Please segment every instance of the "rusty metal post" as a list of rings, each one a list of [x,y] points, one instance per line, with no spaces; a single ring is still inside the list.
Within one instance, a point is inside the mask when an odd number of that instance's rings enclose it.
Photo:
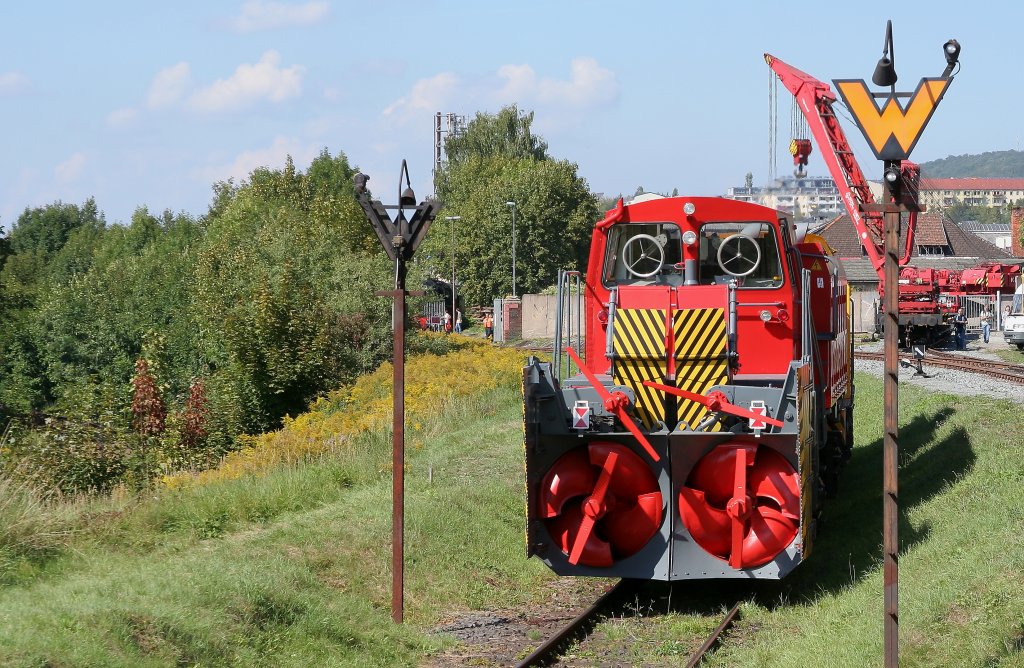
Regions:
[[[392,464],[393,476],[392,560],[392,616],[395,623],[402,623],[404,616],[404,476],[405,448],[404,433],[405,411],[404,393],[405,375],[404,361],[405,357],[405,347],[404,326],[406,318],[405,288],[404,281],[394,292],[393,311],[394,345],[393,358],[393,458]]]
[[[392,540],[392,618],[395,623],[402,623],[404,618],[404,498],[405,446],[404,438],[405,407],[404,403],[406,296],[423,296],[423,291],[406,291],[407,263],[412,257],[435,217],[440,204],[429,200],[416,204],[408,173],[407,164],[403,159],[399,179],[399,196],[397,205],[384,205],[370,198],[366,185],[369,177],[361,172],[354,176],[355,201],[360,205],[389,258],[395,263],[395,290],[376,292],[377,296],[393,297],[392,325],[393,329],[393,447],[392,467],[393,489]],[[405,219],[404,208],[414,206],[415,210],[411,219]],[[387,209],[398,209],[398,215],[393,221],[387,213]],[[406,188],[402,189],[402,176],[405,176]]]
[[[898,208],[889,207],[884,214],[885,228],[884,248],[885,252],[884,273],[885,282],[883,299],[885,311],[884,344],[884,394],[883,478],[884,628],[885,668],[896,668],[898,664],[898,560],[899,556],[898,533],[898,377],[899,370],[898,347],[899,334],[898,265],[898,239],[900,223],[900,213]],[[885,201],[891,201],[888,186]]]

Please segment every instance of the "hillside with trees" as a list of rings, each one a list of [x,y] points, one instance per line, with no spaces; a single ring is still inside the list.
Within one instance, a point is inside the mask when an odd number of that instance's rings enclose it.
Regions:
[[[968,177],[989,178],[1024,178],[1024,151],[1008,150],[987,152],[979,154],[965,154],[921,163],[922,178],[964,178]]]

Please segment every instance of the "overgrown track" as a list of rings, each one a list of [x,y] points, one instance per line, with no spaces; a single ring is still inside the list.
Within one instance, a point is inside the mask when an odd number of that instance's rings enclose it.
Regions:
[[[1024,366],[1020,365],[966,356],[959,356],[942,353],[929,352],[922,358],[922,365],[950,369],[963,372],[983,374],[990,377],[1018,384],[1024,385]],[[858,359],[876,361],[884,361],[884,353],[856,351],[854,356]],[[917,360],[912,354],[900,352],[900,360],[908,363],[912,366],[916,366]]]
[[[586,636],[606,612],[623,603],[635,589],[635,585],[632,581],[620,580],[614,587],[604,594],[593,604],[576,617],[528,656],[517,664],[517,668],[524,668],[547,665],[556,660],[561,652],[572,642]]]
[[[737,602],[726,614],[723,620],[702,645],[691,657],[687,663],[685,668],[694,668],[700,664],[704,657],[710,650],[716,646],[722,634],[733,624],[739,613],[740,602]]]

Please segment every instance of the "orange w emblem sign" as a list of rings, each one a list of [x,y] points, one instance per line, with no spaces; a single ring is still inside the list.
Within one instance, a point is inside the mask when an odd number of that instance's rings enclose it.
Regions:
[[[937,78],[923,78],[904,109],[895,96],[887,96],[881,109],[863,80],[833,80],[834,84],[856,120],[862,132],[878,159],[895,161],[908,159],[921,134],[950,83],[951,79]]]

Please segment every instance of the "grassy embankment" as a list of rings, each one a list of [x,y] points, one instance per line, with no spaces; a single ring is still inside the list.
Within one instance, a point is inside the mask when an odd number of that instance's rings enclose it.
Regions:
[[[279,465],[268,473],[180,486],[145,498],[39,505],[24,491],[1,490],[0,519],[22,517],[17,529],[1,532],[0,665],[414,665],[442,644],[424,631],[454,610],[538,604],[549,596],[552,578],[537,561],[522,559],[521,408],[515,364],[504,364],[495,388],[450,401],[432,417],[414,418],[409,433],[407,520],[407,626],[393,627],[389,616],[390,438],[384,429],[365,432],[300,465]],[[914,392],[902,389],[901,525],[901,624],[904,665],[1021,665],[1024,642],[1024,508],[1018,500],[1024,479],[1019,406]],[[634,661],[671,665],[698,645],[713,612],[743,597],[743,621],[712,662],[712,666],[880,665],[882,634],[880,555],[881,381],[863,376],[858,378],[857,449],[845,477],[843,493],[830,507],[812,559],[781,584],[676,585],[672,609],[603,625],[607,638],[629,643]],[[452,387],[459,385],[454,366],[442,371]]]

